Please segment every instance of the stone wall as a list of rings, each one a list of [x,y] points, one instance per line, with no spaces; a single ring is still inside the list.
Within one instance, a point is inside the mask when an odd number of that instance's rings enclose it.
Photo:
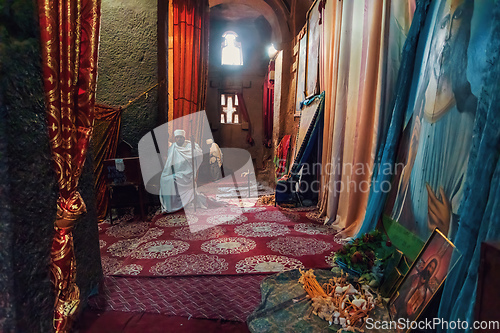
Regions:
[[[210,52],[209,79],[207,93],[207,115],[212,128],[215,141],[222,147],[243,148],[250,152],[256,169],[261,169],[265,165],[263,161],[266,149],[263,144],[263,85],[269,61],[267,54],[267,47],[270,43],[269,39],[271,35],[269,24],[261,17],[254,20],[244,20],[238,21],[212,20],[210,28]],[[242,124],[220,124],[220,93],[225,91],[241,91],[251,122],[251,130],[255,145],[251,146],[246,140],[248,131],[242,128]],[[227,29],[237,33],[242,44],[243,56],[243,66],[221,66],[221,51],[222,35]]]
[[[99,70],[96,99],[98,103],[115,106],[125,106],[130,101],[151,87],[158,83],[157,36],[157,0],[102,0],[101,29],[99,52]],[[157,126],[158,118],[157,87],[149,93],[140,98],[124,110],[122,117],[121,137],[133,146],[135,155],[137,153],[137,145],[142,136]]]

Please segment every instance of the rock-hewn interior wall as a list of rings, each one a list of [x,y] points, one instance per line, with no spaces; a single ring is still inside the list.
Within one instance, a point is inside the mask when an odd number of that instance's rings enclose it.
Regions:
[[[124,106],[130,101],[158,82],[157,75],[157,0],[102,0],[101,33],[99,51],[99,73],[97,85],[97,102],[114,106]],[[158,112],[157,99],[157,87],[149,93],[136,101],[124,110],[122,117],[121,137],[132,145],[136,155],[138,141],[149,131],[157,126]]]
[[[257,170],[262,168],[266,148],[263,145],[263,113],[263,84],[269,61],[267,50],[271,33],[269,24],[262,17],[255,20],[230,21],[226,20],[211,20],[210,33],[210,54],[209,79],[207,93],[207,115],[212,128],[215,141],[222,147],[229,147],[242,148],[249,151],[254,161],[254,166]],[[252,136],[255,142],[254,147],[247,143],[246,138],[248,132],[242,128],[242,124],[220,124],[220,92],[231,90],[242,92],[251,122]],[[244,66],[239,67],[233,66],[221,66],[221,51],[222,35],[227,29],[237,33],[242,44]]]

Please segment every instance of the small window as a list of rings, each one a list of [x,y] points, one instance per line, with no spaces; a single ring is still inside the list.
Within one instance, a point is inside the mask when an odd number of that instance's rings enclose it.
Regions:
[[[241,43],[237,41],[238,36],[235,32],[227,31],[222,36],[224,40],[222,43],[222,62],[221,60],[222,65],[236,65],[240,66],[243,65]]]
[[[221,96],[221,124],[238,124],[240,119],[238,109],[238,102],[237,95],[233,93],[222,93]]]

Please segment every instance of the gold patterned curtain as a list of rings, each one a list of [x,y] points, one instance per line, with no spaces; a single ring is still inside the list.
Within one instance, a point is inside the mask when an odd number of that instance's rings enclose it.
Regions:
[[[54,328],[56,332],[68,332],[71,328],[71,318],[79,306],[79,289],[75,282],[76,263],[74,257],[72,232],[75,222],[87,209],[77,189],[92,131],[94,116],[95,90],[97,72],[98,38],[100,18],[100,0],[38,0],[41,39],[42,65],[49,135],[54,169],[56,174],[59,191],[55,229],[51,252],[51,278],[56,292],[56,302],[54,306]]]

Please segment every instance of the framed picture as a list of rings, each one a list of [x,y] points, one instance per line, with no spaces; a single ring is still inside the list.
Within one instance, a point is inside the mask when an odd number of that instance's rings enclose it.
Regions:
[[[297,38],[299,46],[298,53],[298,68],[296,74],[297,79],[296,84],[296,90],[295,113],[296,115],[300,116],[301,112],[301,103],[305,100],[306,96],[305,91],[306,72],[307,64],[307,24],[302,29]]]
[[[458,259],[460,255],[452,256],[456,249],[452,242],[448,240],[444,234],[436,228],[433,232],[417,257],[389,302],[389,311],[392,321],[400,322],[399,319],[414,321],[420,316],[445,280],[447,275]],[[398,327],[398,332],[409,332],[411,329],[404,327]]]
[[[314,100],[311,104],[304,106],[301,112],[298,130],[297,137],[296,145],[297,149],[296,151],[298,152],[306,137],[312,122],[317,112],[319,105],[321,101],[319,98]]]
[[[313,4],[308,12],[307,29],[307,58],[306,73],[305,96],[307,98],[319,92],[317,86],[318,84],[319,48],[320,42],[320,30],[319,21],[320,11],[318,10],[319,2],[316,0]]]

